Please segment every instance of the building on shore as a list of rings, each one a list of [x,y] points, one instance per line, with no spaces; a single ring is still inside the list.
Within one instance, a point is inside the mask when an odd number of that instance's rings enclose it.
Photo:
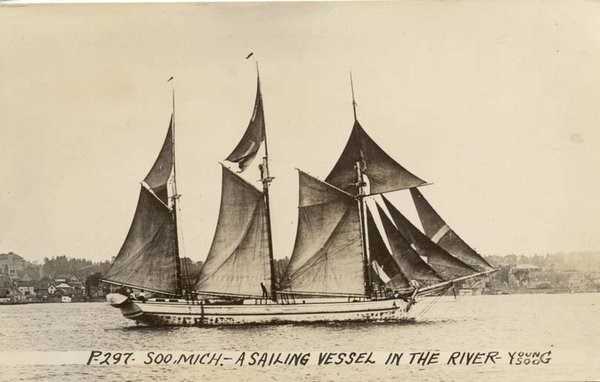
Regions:
[[[0,274],[9,276],[11,279],[15,279],[19,278],[19,276],[25,269],[26,262],[22,257],[12,252],[0,254]]]

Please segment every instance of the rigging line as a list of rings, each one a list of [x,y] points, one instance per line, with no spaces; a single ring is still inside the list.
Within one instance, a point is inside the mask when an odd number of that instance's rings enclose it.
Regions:
[[[193,295],[191,291],[192,287],[190,279],[190,271],[188,263],[186,260],[185,253],[186,255],[184,236],[182,227],[178,223],[177,228],[178,232],[178,236],[180,243],[178,246],[179,252],[179,261],[183,260],[183,276],[185,280],[186,294],[186,298],[189,294],[193,305],[194,300]],[[183,220],[181,215],[182,211],[180,204],[181,203],[177,203],[177,216],[179,220]],[[180,255],[183,253],[183,257]],[[192,260],[188,258],[190,261]]]
[[[471,288],[475,288],[481,284],[485,279],[485,275],[482,275],[482,276],[476,283],[471,286]],[[464,294],[462,297],[460,294],[454,299],[457,301],[458,301],[464,297]]]
[[[437,303],[450,287],[443,289],[435,298],[425,309],[415,318],[419,319],[430,310],[433,306],[433,305]]]
[[[432,308],[434,304],[438,302],[441,297],[446,293],[446,291],[453,287],[453,284],[450,284],[450,286],[442,290],[433,302],[431,302],[429,306],[428,306],[419,314],[417,318],[420,318]],[[472,286],[474,287],[478,286],[485,278],[486,277],[482,277]],[[459,301],[463,296],[458,295],[460,296],[456,297],[456,301]]]

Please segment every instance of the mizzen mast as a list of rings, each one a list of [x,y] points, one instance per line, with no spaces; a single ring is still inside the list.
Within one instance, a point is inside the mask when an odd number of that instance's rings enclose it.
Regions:
[[[360,150],[360,157],[355,161],[356,179],[356,185],[357,189],[356,198],[359,208],[359,213],[361,237],[361,242],[363,249],[365,296],[370,297],[372,293],[372,283],[369,247],[367,239],[367,228],[365,216],[365,198],[367,194],[366,183],[364,178],[365,160],[364,161],[362,150]],[[350,80],[352,97],[352,101],[354,121],[354,128],[356,131],[358,122],[356,109],[357,103],[356,103],[353,83],[352,72],[350,72]]]

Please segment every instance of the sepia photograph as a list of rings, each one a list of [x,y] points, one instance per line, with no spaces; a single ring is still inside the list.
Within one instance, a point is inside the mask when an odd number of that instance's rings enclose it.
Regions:
[[[482,381],[591,381],[600,380],[600,234],[600,102],[600,3],[593,1],[464,1],[393,1],[74,3],[0,2],[0,341],[0,381],[194,381],[206,379],[217,381]]]

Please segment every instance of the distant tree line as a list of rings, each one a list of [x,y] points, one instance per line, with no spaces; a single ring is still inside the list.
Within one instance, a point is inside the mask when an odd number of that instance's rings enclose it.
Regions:
[[[45,257],[42,267],[42,277],[50,278],[54,278],[60,275],[74,275],[81,279],[85,279],[88,275],[98,273],[102,275],[106,273],[110,267],[110,261],[95,262],[82,258],[70,258],[66,256],[58,256],[50,258]]]
[[[488,261],[499,270],[495,275],[496,279],[508,281],[508,274],[511,267],[520,264],[532,264],[545,269],[566,270],[581,272],[600,272],[600,251],[584,251],[586,252],[556,253],[530,256],[510,254],[502,256],[492,255],[485,256]],[[45,257],[41,265],[36,262],[25,261],[23,273],[28,275],[32,280],[43,279],[51,279],[61,275],[75,275],[82,281],[90,280],[86,283],[88,287],[96,287],[101,279],[107,272],[110,267],[111,261],[94,262],[83,258],[72,258],[65,256]],[[187,257],[181,259],[181,265],[182,273],[188,277],[190,285],[196,285],[203,261],[194,261]],[[282,259],[275,259],[275,270],[277,281],[281,284],[290,259],[286,257]]]
[[[556,270],[569,270],[581,272],[600,272],[600,251],[583,251],[585,252],[555,253],[540,255],[536,254],[532,256],[518,255],[513,254],[502,256],[485,256],[488,261],[495,267],[508,266],[514,266],[520,264],[530,264],[538,266],[542,268],[553,268]]]

